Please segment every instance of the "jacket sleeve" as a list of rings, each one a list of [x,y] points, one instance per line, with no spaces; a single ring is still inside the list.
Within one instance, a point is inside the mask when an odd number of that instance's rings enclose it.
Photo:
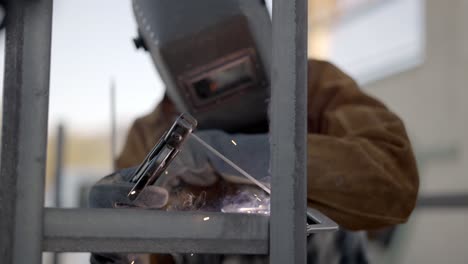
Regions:
[[[416,164],[412,149],[402,121],[379,101],[363,93],[352,79],[329,63],[317,61],[309,61],[308,128],[308,181],[307,192],[309,205],[320,210],[347,229],[358,230],[371,230],[405,222],[414,208],[418,190],[419,182]]]
[[[165,98],[155,110],[147,115],[135,120],[128,132],[126,141],[120,154],[116,161],[117,169],[121,169],[139,165],[159,139],[170,126],[174,119],[174,114],[171,110],[167,110],[168,99]]]

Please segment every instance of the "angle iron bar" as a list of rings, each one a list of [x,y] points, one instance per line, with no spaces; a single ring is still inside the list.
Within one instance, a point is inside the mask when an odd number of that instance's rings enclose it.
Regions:
[[[268,216],[259,215],[233,214],[206,212],[170,212],[150,210],[130,209],[68,209],[46,208],[45,212],[44,241],[43,250],[57,252],[101,252],[168,253],[172,252],[187,253],[264,254],[268,253]]]

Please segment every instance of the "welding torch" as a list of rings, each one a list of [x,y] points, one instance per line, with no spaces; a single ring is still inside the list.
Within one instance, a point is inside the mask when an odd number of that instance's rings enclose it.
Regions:
[[[179,152],[181,147],[187,138],[197,126],[197,122],[195,118],[185,113],[177,118],[169,130],[165,133],[139,166],[129,181],[134,184],[134,185],[127,195],[130,201],[135,201],[143,189],[148,185],[153,184],[166,169]]]

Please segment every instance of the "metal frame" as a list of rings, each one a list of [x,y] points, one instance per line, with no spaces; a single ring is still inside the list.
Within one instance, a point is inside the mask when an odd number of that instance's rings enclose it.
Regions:
[[[52,0],[33,1],[18,0],[9,2],[7,7],[8,13],[6,24],[5,70],[3,106],[3,115],[0,184],[1,205],[0,214],[0,244],[3,263],[40,263],[42,255],[42,239],[45,169],[48,114],[50,57],[52,18]]]
[[[307,160],[306,156],[307,152],[307,37],[307,0],[273,0],[273,45],[271,102],[270,107],[271,159],[272,184],[270,230],[270,263],[306,263],[306,237],[302,234],[306,233],[306,220],[304,216],[306,212]]]
[[[338,225],[332,220],[323,214],[319,211],[315,209],[309,208],[307,208],[307,216],[308,220],[310,220],[314,222],[313,224],[307,224],[306,228],[307,232],[307,234],[320,233],[336,231],[339,229]]]
[[[46,150],[52,11],[52,0],[11,1],[8,12],[4,91],[0,197],[2,205],[0,212],[0,245],[3,263],[40,263],[42,251],[68,251],[157,252],[191,252],[263,254],[270,252],[270,263],[306,263],[306,182],[307,36],[307,0],[275,0],[273,11],[273,61],[272,70],[271,123],[272,141],[271,145],[272,187],[273,191],[269,227],[267,217],[256,215],[239,215],[193,212],[189,213],[161,212],[130,209],[111,210],[107,209],[43,209]]]
[[[45,251],[113,252],[117,251],[130,253],[147,252],[175,252],[198,253],[223,253],[264,254],[268,253],[268,217],[259,215],[229,214],[202,212],[169,212],[149,210],[119,209],[101,209],[97,210],[83,209],[46,209],[44,232],[44,247]]]
[[[422,194],[418,199],[417,204],[417,209],[441,208],[464,209],[468,209],[468,193],[457,192],[453,193],[448,193],[434,194],[426,195]]]

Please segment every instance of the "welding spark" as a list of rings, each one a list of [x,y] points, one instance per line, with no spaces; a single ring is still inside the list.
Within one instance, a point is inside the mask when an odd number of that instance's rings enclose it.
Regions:
[[[259,201],[263,201],[257,196],[259,195],[254,194],[255,198]]]
[[[168,174],[168,171],[165,171],[165,174]]]
[[[211,218],[209,217],[205,217],[204,216],[203,221],[207,221]]]
[[[133,259],[132,262],[129,264],[135,264],[135,261]]]
[[[191,253],[190,256],[193,256],[195,254]]]
[[[237,143],[233,140],[231,140],[232,144],[236,146],[237,146]]]
[[[131,191],[130,195],[131,194],[132,195],[136,193],[136,191]]]

